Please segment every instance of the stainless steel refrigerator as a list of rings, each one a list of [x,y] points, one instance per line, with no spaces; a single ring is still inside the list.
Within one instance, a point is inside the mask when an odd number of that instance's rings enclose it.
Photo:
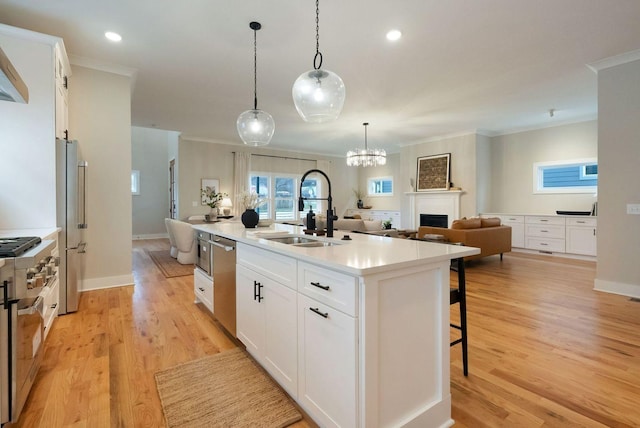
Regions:
[[[78,155],[78,141],[56,139],[56,150],[57,166],[56,170],[57,196],[56,202],[57,226],[61,228],[58,245],[60,259],[59,270],[60,294],[59,315],[77,311],[79,282],[83,278],[84,264],[84,255],[86,251],[86,244],[83,231],[87,228],[86,210],[87,180],[87,163],[79,160]]]

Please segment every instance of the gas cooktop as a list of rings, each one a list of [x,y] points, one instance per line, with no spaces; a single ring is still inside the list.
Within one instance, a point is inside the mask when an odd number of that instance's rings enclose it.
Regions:
[[[18,257],[41,242],[41,238],[37,237],[18,237],[16,238],[0,238],[0,258]]]

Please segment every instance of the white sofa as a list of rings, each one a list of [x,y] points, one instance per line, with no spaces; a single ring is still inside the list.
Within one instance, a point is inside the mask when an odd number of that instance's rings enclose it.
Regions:
[[[177,258],[178,263],[185,264],[194,264],[197,256],[197,246],[195,236],[195,232],[190,224],[182,221],[166,218],[165,222],[167,229],[171,246],[171,256]]]

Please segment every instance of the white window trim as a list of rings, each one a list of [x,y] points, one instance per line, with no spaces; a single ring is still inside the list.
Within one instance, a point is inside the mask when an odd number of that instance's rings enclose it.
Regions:
[[[550,166],[577,166],[583,164],[592,164],[598,162],[597,158],[583,158],[579,159],[575,159],[558,161],[539,162],[533,163],[533,194],[576,194],[597,193],[597,186],[567,187],[543,188],[543,179],[542,168]]]
[[[131,173],[131,183],[132,195],[140,195],[140,171],[138,170],[132,170]]]
[[[392,197],[394,194],[395,185],[394,181],[393,176],[383,176],[381,177],[371,177],[367,178],[367,197]],[[388,193],[370,193],[371,183],[373,181],[381,181],[384,180],[391,181],[392,185],[392,192]]]
[[[275,201],[276,197],[274,193],[275,179],[276,177],[287,178],[292,178],[294,181],[295,196],[294,194],[294,220],[297,221],[301,218],[300,213],[297,209],[297,203],[300,196],[299,192],[300,190],[300,182],[301,174],[289,173],[284,173],[261,171],[249,171],[248,188],[251,189],[251,176],[267,176],[269,179],[269,219],[275,220]],[[317,185],[320,194],[323,188],[321,180]],[[322,200],[317,200],[321,207],[323,202],[326,206],[326,201]],[[286,221],[292,221],[291,219]]]

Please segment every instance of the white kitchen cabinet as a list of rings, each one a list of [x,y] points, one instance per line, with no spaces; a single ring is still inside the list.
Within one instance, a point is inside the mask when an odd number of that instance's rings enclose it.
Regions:
[[[194,289],[195,301],[196,303],[201,302],[213,313],[213,306],[214,298],[213,287],[214,289],[213,279],[205,274],[204,272],[197,268],[194,268]]]
[[[56,45],[54,54],[55,68],[55,84],[56,88],[55,99],[55,136],[58,138],[63,139],[67,138],[68,122],[68,90],[67,77],[69,73],[69,67],[66,59],[66,55],[60,45]]]
[[[0,182],[12,184],[0,188],[0,200],[12,209],[3,212],[0,225],[4,229],[23,229],[56,225],[56,162],[55,139],[59,134],[57,127],[59,121],[60,129],[66,123],[67,111],[66,99],[58,99],[56,72],[69,74],[69,66],[62,39],[6,25],[0,23],[0,45],[27,85],[29,93],[29,102],[25,104],[6,102],[0,102],[0,116],[4,124],[0,128],[0,141],[13,142],[4,147],[3,155],[5,159],[22,160],[4,162],[0,172]],[[27,160],[36,174],[25,174],[25,167]],[[33,210],[33,201],[38,201],[38,210]]]
[[[566,252],[574,254],[593,256],[596,256],[597,240],[597,218],[578,218],[574,219],[566,219]]]
[[[356,277],[300,261],[298,265],[298,287],[299,297],[298,310],[299,400],[302,406],[323,426],[349,427],[356,426],[357,416],[357,392],[356,388],[357,358],[357,323],[358,281]]]
[[[356,386],[357,374],[357,319],[305,295],[300,295],[298,305],[299,335],[298,341],[299,365],[299,402],[308,413],[323,427],[357,427],[357,390]]]
[[[293,398],[297,398],[298,384],[297,337],[297,294],[296,290],[282,284],[248,267],[253,261],[243,257],[242,245],[238,244],[238,263],[236,267],[236,334],[238,339],[245,344],[247,350]]]

